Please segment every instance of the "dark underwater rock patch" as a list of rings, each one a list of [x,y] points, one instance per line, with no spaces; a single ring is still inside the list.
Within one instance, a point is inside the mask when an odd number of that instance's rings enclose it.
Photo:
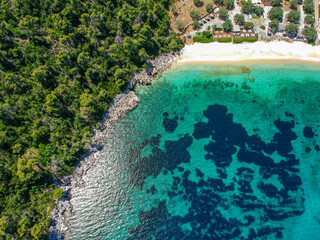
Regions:
[[[147,193],[155,194],[157,191],[156,187],[154,186],[156,185],[152,185],[148,190],[147,188]]]
[[[313,138],[314,137],[314,133],[311,127],[307,126],[306,126],[303,131],[303,133],[304,137],[309,138]]]
[[[273,123],[278,130],[269,142],[264,142],[257,134],[250,136],[242,125],[233,121],[233,115],[228,112],[227,107],[215,104],[208,107],[203,113],[208,120],[207,122],[199,122],[194,125],[194,131],[192,135],[194,139],[208,139],[208,143],[203,147],[206,152],[204,157],[208,162],[208,167],[214,165],[218,176],[205,176],[200,169],[196,168],[194,173],[189,170],[180,169],[179,163],[190,163],[190,155],[187,150],[193,141],[191,137],[187,135],[177,141],[168,141],[165,145],[165,152],[154,146],[152,156],[138,160],[131,170],[132,183],[141,188],[147,176],[155,177],[162,171],[184,170],[182,176],[173,176],[173,180],[167,194],[170,199],[178,201],[186,201],[191,206],[185,216],[174,215],[169,214],[166,203],[162,202],[157,206],[148,211],[141,211],[139,215],[140,225],[130,229],[131,239],[283,239],[283,227],[274,227],[278,224],[269,224],[295,216],[301,215],[304,211],[301,185],[302,181],[299,175],[299,160],[291,153],[293,149],[291,142],[298,137],[292,130],[295,125],[294,121],[283,121],[279,119]],[[235,159],[239,165],[231,181],[226,182],[229,174],[229,168]],[[233,208],[241,209],[242,217],[237,216],[231,217],[225,216],[223,211],[232,211]],[[190,224],[192,231],[184,231],[181,226],[186,223]],[[277,178],[279,186],[268,181],[271,177]],[[277,154],[281,157],[281,161],[274,161],[272,154]],[[197,175],[198,183],[189,179],[193,174]],[[242,234],[242,229],[249,229],[247,236]],[[296,200],[301,193],[302,199]],[[293,119],[293,115],[285,114]],[[254,179],[258,175],[259,179]],[[257,195],[255,191],[260,191]]]
[[[163,120],[162,124],[165,129],[166,132],[170,133],[174,132],[178,125],[178,123],[176,119],[170,119],[166,117]]]
[[[182,137],[177,141],[165,141],[165,152],[156,146],[152,150],[152,155],[137,160],[137,162],[130,167],[130,182],[135,185],[141,188],[144,184],[146,178],[149,176],[157,177],[163,169],[170,171],[174,170],[178,165],[182,163],[186,163],[190,162],[190,155],[186,148],[191,146],[193,140],[192,137],[187,134],[183,137]]]

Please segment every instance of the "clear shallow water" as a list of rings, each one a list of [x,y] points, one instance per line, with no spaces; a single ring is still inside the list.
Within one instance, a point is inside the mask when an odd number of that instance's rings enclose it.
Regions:
[[[187,65],[176,67],[168,71],[151,85],[137,90],[142,103],[118,123],[111,138],[97,155],[99,160],[84,178],[86,184],[72,191],[75,215],[71,220],[71,239],[317,239],[320,235],[320,143],[319,139],[320,127],[320,70],[318,66],[278,62],[234,65]]]

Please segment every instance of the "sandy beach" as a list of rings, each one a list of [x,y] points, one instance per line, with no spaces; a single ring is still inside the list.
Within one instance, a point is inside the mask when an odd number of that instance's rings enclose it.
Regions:
[[[178,64],[206,62],[232,62],[266,60],[279,60],[298,61],[320,63],[320,46],[312,46],[305,43],[299,42],[290,43],[283,41],[265,42],[259,41],[254,43],[244,43],[240,44],[226,43],[220,43],[216,42],[210,43],[196,43],[192,45],[187,45],[183,48],[181,56],[177,63]]]

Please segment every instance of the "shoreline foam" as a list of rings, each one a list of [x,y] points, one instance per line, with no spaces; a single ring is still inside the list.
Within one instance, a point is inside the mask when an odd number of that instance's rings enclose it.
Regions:
[[[70,226],[69,221],[73,214],[72,197],[72,191],[74,186],[80,186],[85,183],[83,177],[95,163],[101,147],[108,139],[108,134],[113,128],[116,122],[138,106],[140,99],[136,96],[135,91],[136,86],[143,85],[149,85],[153,79],[160,75],[179,59],[180,52],[174,52],[172,53],[166,53],[152,60],[148,61],[148,67],[139,73],[134,73],[129,84],[127,89],[123,93],[116,95],[114,99],[110,102],[108,111],[103,116],[103,120],[99,123],[100,127],[94,131],[93,137],[91,139],[91,145],[88,151],[81,159],[72,175],[58,179],[55,179],[55,183],[64,190],[65,193],[63,197],[58,200],[52,213],[52,217],[49,240],[64,239],[68,239],[68,234],[70,230]]]
[[[225,64],[262,61],[277,61],[300,62],[308,62],[316,64],[320,64],[320,47],[308,45],[307,43],[297,42],[290,43],[283,41],[265,42],[259,41],[254,43],[243,43],[239,44],[227,43],[220,43],[216,42],[210,43],[196,43],[192,45],[187,45],[183,48],[181,57],[177,63],[177,65],[185,64],[206,63],[220,63]]]

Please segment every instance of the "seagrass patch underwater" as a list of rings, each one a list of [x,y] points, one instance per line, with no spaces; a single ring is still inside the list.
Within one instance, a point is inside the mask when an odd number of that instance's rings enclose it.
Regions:
[[[263,63],[218,65],[212,64],[185,65],[177,66],[167,71],[151,85],[136,89],[141,102],[137,108],[119,121],[114,131],[97,156],[99,160],[84,178],[85,184],[72,190],[72,202],[75,214],[71,220],[70,239],[310,239],[320,237],[320,137],[320,68],[314,64],[269,62]]]

